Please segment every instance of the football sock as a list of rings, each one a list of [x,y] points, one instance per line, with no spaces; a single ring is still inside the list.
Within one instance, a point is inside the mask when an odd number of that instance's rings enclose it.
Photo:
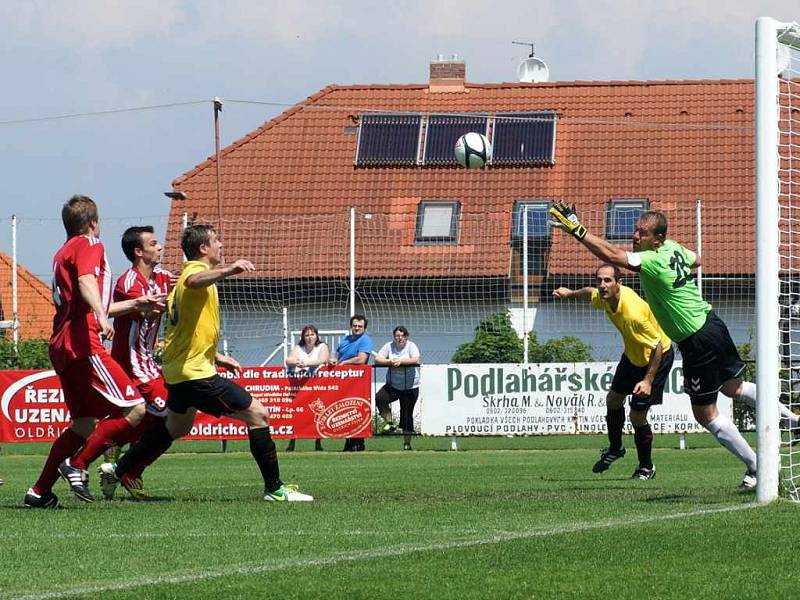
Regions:
[[[84,446],[81,450],[70,462],[72,466],[83,470],[87,470],[89,465],[103,453],[105,449],[118,442],[126,432],[135,429],[125,417],[118,417],[105,419],[99,422],[92,434],[88,437]]]
[[[732,421],[726,416],[720,414],[707,425],[706,429],[714,435],[718,442],[745,463],[749,472],[756,472],[756,457],[755,453],[745,440]]]
[[[169,448],[173,440],[166,426],[166,420],[159,420],[146,430],[142,435],[140,440],[134,444],[119,460],[116,465],[116,474],[118,478],[134,471],[140,475],[144,467],[151,464]]]
[[[756,409],[757,387],[754,383],[748,382],[742,382],[741,387],[741,392],[737,398],[746,404],[751,408]],[[779,401],[778,402],[781,418],[788,422],[792,426],[796,426],[800,421],[800,417],[791,411],[786,405]]]
[[[653,435],[650,423],[643,426],[634,426],[634,439],[637,451],[639,466],[643,467],[652,468],[652,447]]]
[[[50,450],[44,466],[38,479],[32,488],[35,493],[41,496],[43,493],[50,492],[54,483],[58,480],[59,474],[58,467],[62,461],[69,458],[79,450],[86,440],[72,429],[67,427],[56,440],[53,444]]]
[[[274,442],[267,427],[248,429],[248,434],[250,445],[250,450],[261,472],[264,482],[266,491],[273,492],[281,487],[278,459],[276,447]]]
[[[609,449],[612,450],[618,450],[622,448],[622,435],[625,419],[625,412],[623,407],[618,409],[608,409],[606,417],[608,431]]]

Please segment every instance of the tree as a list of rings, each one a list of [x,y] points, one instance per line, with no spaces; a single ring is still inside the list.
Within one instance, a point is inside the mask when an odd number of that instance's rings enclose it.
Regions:
[[[16,353],[12,340],[0,339],[0,370],[52,369],[48,351],[48,344],[47,340],[35,339],[18,342]]]
[[[477,326],[474,340],[460,345],[454,354],[452,360],[457,363],[519,363],[522,359],[523,345],[512,326],[509,312],[505,311],[492,314],[482,319]]]
[[[454,354],[452,360],[457,363],[521,363],[523,359],[523,343],[512,326],[509,311],[503,311],[488,316],[481,320],[477,327],[474,340],[461,345]],[[534,331],[529,333],[529,362],[581,362],[591,360],[591,347],[572,336],[549,340],[543,344],[539,343]]]
[[[529,361],[538,363],[557,362],[585,362],[591,360],[591,347],[574,336],[566,336],[562,338],[554,338],[549,340],[543,344],[539,344],[535,331],[529,332]]]

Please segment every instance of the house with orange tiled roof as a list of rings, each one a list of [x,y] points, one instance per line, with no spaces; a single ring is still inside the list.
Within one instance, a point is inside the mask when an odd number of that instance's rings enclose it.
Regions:
[[[298,250],[292,227],[250,228],[244,236],[232,232],[253,221],[314,216],[322,235],[355,208],[357,275],[361,281],[432,283],[462,293],[476,279],[508,282],[507,303],[519,302],[525,261],[534,298],[546,299],[556,283],[589,280],[598,262],[570,239],[547,227],[547,208],[556,200],[575,204],[584,225],[618,244],[628,244],[637,214],[650,208],[665,211],[670,221],[669,236],[702,252],[707,290],[746,286],[755,268],[754,201],[754,81],[732,80],[470,83],[463,61],[432,61],[427,84],[329,85],[220,151],[220,197],[217,193],[217,164],[213,156],[173,181],[173,189],[184,197],[171,203],[166,263],[177,266],[181,217],[223,224],[226,257],[249,256],[259,268],[252,277],[274,282],[289,280],[298,273]],[[321,280],[347,277],[346,234],[337,229],[332,240],[302,255],[302,270]],[[494,146],[493,160],[485,170],[466,170],[456,164],[452,151],[455,140],[469,130],[486,134]],[[528,223],[528,244],[522,238],[525,218]]]
[[[52,330],[52,320],[55,311],[52,300],[52,294],[49,286],[18,264],[17,269],[17,318],[19,326],[19,340],[42,339],[48,339]],[[13,262],[11,257],[0,251],[0,281],[2,285],[0,289],[0,321],[6,325],[3,329],[5,337],[11,340],[13,323]]]
[[[594,231],[606,231],[609,203],[616,200],[644,200],[647,207],[668,211],[690,211],[692,219],[674,218],[694,222],[695,203],[699,199],[709,207],[752,205],[754,193],[754,84],[752,80],[632,81],[474,84],[466,82],[463,61],[453,77],[452,61],[431,62],[430,83],[411,85],[330,85],[222,150],[221,167],[223,218],[234,220],[258,215],[333,214],[353,207],[365,213],[386,213],[418,220],[420,202],[456,201],[460,218],[483,214],[502,220],[503,237],[462,273],[507,275],[515,203],[531,199],[562,200],[576,204]],[[488,128],[496,149],[501,144],[498,116],[527,114],[556,121],[548,130],[532,133],[553,136],[541,157],[509,157],[481,171],[467,171],[438,156],[426,161],[425,148],[418,148],[435,127],[457,138],[461,127],[431,122],[431,115],[476,116],[465,128]],[[740,229],[749,226],[730,216],[708,228],[704,257],[706,273],[751,273],[754,267],[753,237]],[[173,188],[186,194],[186,200],[172,202],[169,240],[175,240],[180,213],[189,212],[211,221],[217,221],[216,166],[213,156],[174,181]],[[445,245],[422,244],[413,234],[397,240],[410,248],[406,260],[387,266],[370,247],[363,250],[376,261],[363,266],[369,274],[392,276],[414,265],[425,271]],[[387,128],[388,139],[412,132],[409,155],[391,156],[392,148],[377,149],[368,157],[357,156],[367,129]],[[548,270],[555,272],[583,270],[567,240],[553,236]],[[695,238],[694,224],[681,231],[676,223],[675,238],[691,241]],[[257,251],[278,253],[283,241],[278,237]],[[742,241],[731,248],[719,242],[722,235]],[[468,232],[458,231],[459,244],[471,244]],[[331,262],[323,251],[318,257],[320,264]],[[239,248],[227,248],[238,256]]]

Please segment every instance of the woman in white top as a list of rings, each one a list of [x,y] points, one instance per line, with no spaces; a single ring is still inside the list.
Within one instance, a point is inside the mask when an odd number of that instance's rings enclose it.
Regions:
[[[303,327],[300,338],[287,357],[285,363],[293,371],[304,376],[312,376],[320,366],[327,363],[330,355],[328,346],[320,340],[318,329],[314,324],[308,324]],[[295,450],[295,439],[291,439],[286,449],[287,453]],[[321,439],[317,438],[315,442],[315,451],[322,451]]]
[[[403,326],[397,326],[393,332],[393,341],[385,344],[375,356],[375,366],[388,367],[386,383],[376,394],[376,405],[385,423],[381,433],[392,433],[396,428],[393,424],[390,403],[400,400],[400,426],[404,434],[404,450],[411,450],[410,438],[414,432],[413,411],[419,395],[419,376],[420,354],[418,347],[409,338],[409,331]]]

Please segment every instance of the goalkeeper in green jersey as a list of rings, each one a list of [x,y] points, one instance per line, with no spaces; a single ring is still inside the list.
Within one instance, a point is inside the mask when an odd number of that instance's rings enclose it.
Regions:
[[[753,489],[757,482],[755,453],[729,418],[717,410],[717,392],[755,407],[756,385],[742,380],[744,365],[726,326],[700,294],[692,269],[700,266],[700,258],[696,254],[667,237],[667,219],[661,212],[647,211],[638,220],[633,236],[633,252],[626,251],[590,233],[581,223],[574,209],[557,202],[550,210],[551,224],[571,234],[601,260],[639,273],[642,287],[652,311],[665,333],[677,343],[683,357],[684,389],[689,394],[695,419],[747,467],[739,488],[742,492]],[[798,427],[798,417],[781,403],[782,417],[790,421],[792,427]]]

